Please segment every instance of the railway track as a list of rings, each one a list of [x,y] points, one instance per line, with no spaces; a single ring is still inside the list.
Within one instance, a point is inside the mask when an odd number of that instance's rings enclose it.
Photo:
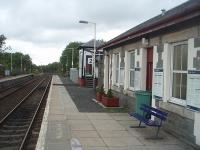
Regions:
[[[1,96],[2,94],[2,97],[0,99],[0,120],[6,116],[8,112],[12,110],[25,96],[26,98],[27,93],[29,93],[36,85],[37,87],[37,85],[43,77],[42,76],[38,76],[36,77],[32,80],[25,83],[26,84],[21,85],[21,87],[18,87],[19,89],[5,93],[5,92],[0,93]]]
[[[43,111],[45,107],[45,103],[43,100],[46,98],[51,80],[50,76],[43,78],[30,92],[29,92],[27,96],[22,99],[4,118],[0,120],[0,149],[13,150],[15,150],[30,149],[26,147],[28,147],[32,137],[34,136],[34,132],[39,132],[40,125],[38,124],[42,119],[41,114]]]
[[[9,87],[5,88],[1,90],[0,91],[0,100],[1,100],[11,94],[16,92],[25,86],[30,84],[36,80],[35,78],[28,81],[24,82],[21,82],[13,86],[13,85]]]

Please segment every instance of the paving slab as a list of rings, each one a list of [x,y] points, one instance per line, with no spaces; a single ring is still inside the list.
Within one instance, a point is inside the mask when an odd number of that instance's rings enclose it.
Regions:
[[[84,137],[86,138],[78,138],[80,142],[84,149],[84,147],[105,147],[106,147],[106,146],[103,140],[101,139],[103,138],[98,138],[100,137],[96,138],[92,137],[94,138],[88,138]]]
[[[106,113],[87,113],[88,118],[92,120],[94,119],[97,120],[112,120],[112,117],[110,116]]]
[[[96,129],[97,130],[110,130],[108,131],[115,130],[124,130],[126,129],[117,122],[118,121],[112,120],[91,120],[92,123]]]
[[[149,128],[149,127],[142,129],[130,128],[131,125],[138,125],[138,121],[134,119],[129,117],[128,113],[107,113],[103,111],[93,111],[96,106],[90,105],[92,111],[86,111],[86,107],[83,108],[85,112],[81,112],[77,107],[81,107],[77,103],[81,102],[80,95],[74,102],[75,94],[79,92],[73,93],[73,99],[70,94],[69,95],[70,90],[62,85],[63,83],[58,76],[53,76],[53,79],[49,94],[39,137],[37,145],[36,150],[193,150],[187,147],[180,141],[174,137],[162,131],[160,135],[164,137],[163,140],[148,140],[145,138],[150,136],[155,135],[155,128]],[[88,98],[88,96],[84,97],[83,92],[81,99]],[[91,109],[88,106],[87,109]],[[80,105],[83,107],[83,104]]]
[[[99,136],[98,132],[94,130],[95,131],[87,131],[89,130],[85,131],[81,131],[79,130],[77,131],[72,131],[71,134],[72,132],[72,137],[79,138],[98,138]]]
[[[104,141],[108,147],[112,147],[113,146],[117,147],[117,146],[121,147],[125,146],[123,147],[127,146],[130,147],[132,146],[143,145],[137,138],[133,137],[118,137],[116,138],[112,137],[110,138],[103,138]]]
[[[102,138],[112,138],[127,137],[132,137],[132,136],[129,132],[120,130],[102,130],[98,131],[98,132]]]

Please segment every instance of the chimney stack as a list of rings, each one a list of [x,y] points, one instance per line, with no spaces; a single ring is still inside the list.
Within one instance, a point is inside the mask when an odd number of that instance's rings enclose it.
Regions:
[[[166,10],[165,9],[161,9],[162,13],[162,16],[165,15]]]

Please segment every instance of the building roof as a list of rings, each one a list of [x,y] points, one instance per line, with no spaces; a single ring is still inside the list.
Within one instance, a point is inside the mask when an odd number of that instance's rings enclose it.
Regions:
[[[200,15],[200,0],[190,0],[176,7],[165,12],[163,16],[163,14],[161,14],[146,21],[134,27],[127,31],[112,39],[106,43],[102,46],[100,47],[106,48],[119,44],[142,35],[155,31],[159,29],[165,28],[176,23],[190,19],[193,17],[199,17]]]
[[[94,39],[91,40],[81,45],[80,48],[94,48]],[[96,40],[96,47],[99,47],[103,45],[104,43],[104,42],[100,40]]]

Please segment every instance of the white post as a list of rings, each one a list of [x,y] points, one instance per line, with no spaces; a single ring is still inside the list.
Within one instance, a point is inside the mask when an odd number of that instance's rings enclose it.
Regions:
[[[96,53],[96,23],[94,23],[94,50],[93,63],[93,87],[95,90],[96,84],[96,83],[95,76],[96,78],[95,70],[96,66],[95,68]]]
[[[73,61],[74,49],[72,47],[72,69],[73,67]]]
[[[10,70],[11,68],[11,74],[13,69],[12,64],[12,52],[11,55],[11,66]]]
[[[22,72],[22,54],[21,56],[21,74]]]

